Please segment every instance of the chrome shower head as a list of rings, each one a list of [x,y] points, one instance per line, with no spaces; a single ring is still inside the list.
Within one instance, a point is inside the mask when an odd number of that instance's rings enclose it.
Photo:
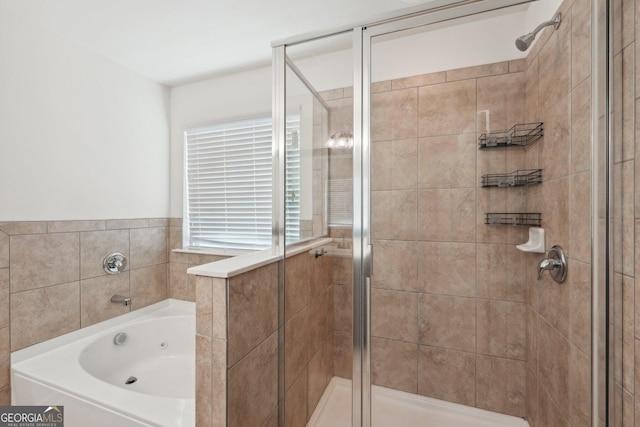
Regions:
[[[531,32],[516,39],[515,43],[517,48],[521,51],[525,51],[529,48],[531,44],[535,39],[536,35],[535,33]]]
[[[558,28],[561,22],[561,15],[559,12],[552,20],[544,22],[537,27],[531,32],[520,37],[516,39],[515,43],[517,48],[521,51],[526,51],[530,46],[535,39],[536,35],[544,28],[548,26],[553,25],[555,30]]]

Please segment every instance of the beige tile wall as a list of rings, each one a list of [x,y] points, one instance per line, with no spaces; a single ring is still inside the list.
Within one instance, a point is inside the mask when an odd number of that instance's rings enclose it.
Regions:
[[[615,315],[615,343],[616,349],[614,374],[615,378],[615,424],[627,427],[637,425],[638,419],[636,415],[640,409],[640,397],[637,392],[640,386],[640,300],[637,295],[637,272],[640,267],[640,229],[638,221],[640,217],[640,190],[638,163],[634,152],[638,150],[638,108],[640,68],[637,39],[640,28],[636,25],[640,17],[640,4],[632,0],[617,0],[613,2],[614,26],[613,44],[614,48],[613,78],[614,98],[614,223]]]
[[[487,173],[508,172],[526,167],[525,150],[478,151],[477,142],[480,131],[508,128],[525,120],[524,96],[526,85],[525,62],[521,60],[375,83],[372,98],[372,232],[374,242],[374,271],[372,295],[372,376],[375,384],[519,416],[525,416],[526,332],[526,278],[521,274],[528,262],[536,262],[515,249],[514,244],[524,242],[527,229],[495,228],[484,225],[484,211],[524,211],[528,194],[520,189],[480,189],[480,175]],[[334,261],[334,374],[345,377],[351,377],[351,262],[337,257]],[[330,130],[341,121],[340,114],[351,114],[350,91],[344,90],[342,99],[335,90],[331,99]],[[331,151],[329,176],[347,177],[351,175],[349,154]],[[495,388],[490,397],[482,392],[490,387]],[[490,122],[486,118],[485,109],[490,111]]]
[[[286,426],[303,427],[311,416],[333,374],[333,313],[332,258],[328,256],[317,258],[307,252],[286,258],[285,262],[273,263],[228,279],[219,279],[196,276],[195,283],[197,322],[196,350],[197,354],[196,401],[197,426],[277,426],[279,357],[284,356],[282,379],[285,406],[284,421]],[[278,283],[280,275],[286,285],[283,323],[278,326]],[[284,347],[278,351],[278,333],[285,335]]]
[[[195,280],[196,310],[196,426],[201,427],[236,426],[257,426],[268,425],[277,416],[278,388],[278,280],[280,265],[276,262],[228,279],[220,279],[196,276]]]
[[[10,398],[9,382],[10,352],[163,300],[169,296],[194,301],[195,296],[186,279],[187,265],[209,262],[209,258],[202,258],[170,252],[170,248],[181,247],[181,219],[154,218],[149,219],[21,222],[0,222],[0,339],[0,404],[9,404]],[[103,258],[111,252],[122,252],[128,258],[128,264],[123,274],[107,275],[102,268]],[[132,297],[132,305],[128,307],[110,302],[110,296],[116,293]]]
[[[332,283],[333,257],[327,256],[315,258],[313,254],[306,252],[286,258],[284,263],[285,275],[285,339],[284,358],[285,410],[285,427],[303,427],[310,418],[333,375],[333,352],[334,290]]]
[[[532,426],[587,425],[589,421],[590,277],[590,234],[589,215],[590,185],[590,3],[585,0],[567,0],[561,7],[564,19],[559,31],[543,33],[526,60],[492,64],[374,84],[372,170],[372,225],[375,251],[372,299],[372,361],[374,382],[381,385],[529,418]],[[526,241],[526,228],[484,226],[485,211],[540,211],[547,236],[547,248],[556,243],[566,249],[571,265],[567,282],[559,286],[547,276],[536,282],[536,265],[543,255],[519,253],[512,245]],[[335,259],[334,264],[334,371],[337,376],[351,377],[351,265],[348,259]],[[527,150],[477,150],[476,142],[479,132],[509,128],[516,122],[544,121],[545,137]],[[478,189],[480,175],[535,167],[543,168],[543,185],[525,189]],[[624,362],[624,402],[633,402],[633,346],[630,332],[625,334]],[[626,231],[621,230],[619,271],[626,265],[625,275],[632,275],[631,211],[626,208]],[[620,43],[620,67],[630,68],[634,60],[621,58],[633,55],[632,36],[626,35],[627,45]],[[334,115],[350,114],[348,98],[333,90]],[[332,152],[330,174],[350,174],[346,158],[335,161]],[[620,167],[617,175],[627,183],[633,182],[633,167]],[[633,283],[619,275],[620,289],[632,295]],[[632,159],[630,137],[626,135],[626,155],[620,162]],[[634,198],[626,192],[619,202],[627,207]],[[627,118],[625,135],[633,134],[633,121]],[[631,308],[633,298],[626,296],[624,305]],[[634,84],[627,70],[626,86]],[[633,410],[625,407],[625,416],[633,416]],[[629,321],[633,316],[625,315],[618,322]],[[627,109],[635,106],[628,99]]]
[[[227,402],[227,352],[228,342],[226,309],[227,305],[227,284],[225,279],[215,279],[207,277],[195,277],[196,314],[196,426],[226,426]]]
[[[228,379],[228,426],[262,425],[275,410],[278,400],[277,380],[278,376],[278,282],[279,266],[277,262],[250,272],[228,279],[228,350],[227,355]]]
[[[566,282],[558,285],[546,273],[539,282],[535,277],[535,263],[527,263],[528,288],[527,299],[527,411],[531,427],[552,425],[565,426],[579,426],[590,425],[590,290],[590,131],[590,2],[583,0],[567,0],[559,7],[564,20],[557,31],[546,30],[528,55],[527,69],[526,112],[528,120],[539,116],[545,127],[545,136],[541,142],[527,151],[528,163],[543,169],[543,184],[532,191],[528,202],[529,206],[538,206],[543,215],[543,225],[546,231],[547,248],[555,244],[562,246],[568,257],[569,268]]]

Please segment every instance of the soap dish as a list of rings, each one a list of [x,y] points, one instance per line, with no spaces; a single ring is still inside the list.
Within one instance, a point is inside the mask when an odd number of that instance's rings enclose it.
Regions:
[[[537,227],[529,227],[529,239],[526,243],[516,246],[516,248],[522,251],[526,252],[541,253],[545,253],[545,233],[543,228]]]

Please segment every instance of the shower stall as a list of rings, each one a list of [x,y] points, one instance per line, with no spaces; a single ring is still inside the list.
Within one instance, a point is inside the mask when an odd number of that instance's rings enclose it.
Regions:
[[[622,323],[615,315],[623,286],[614,287],[614,257],[622,258],[623,200],[613,191],[623,175],[613,173],[613,115],[608,84],[614,72],[608,41],[609,2],[572,0],[435,1],[404,16],[273,44],[275,199],[274,241],[284,257],[279,288],[279,425],[290,426],[595,426],[616,425],[623,411]],[[567,273],[564,281],[554,281],[557,263],[552,247],[566,255]],[[313,251],[300,251],[305,243],[322,242]],[[531,233],[544,241],[526,245]]]

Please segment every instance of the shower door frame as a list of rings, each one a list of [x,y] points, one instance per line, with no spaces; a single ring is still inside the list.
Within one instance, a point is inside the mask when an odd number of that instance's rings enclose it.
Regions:
[[[613,239],[612,233],[613,149],[610,121],[612,103],[610,86],[612,71],[611,31],[614,25],[609,0],[592,0],[592,45],[591,158],[591,194],[591,281],[592,285],[591,306],[591,332],[592,340],[591,359],[591,427],[614,425],[615,412],[613,395],[614,385],[614,355],[619,349],[614,348],[612,317],[613,291],[610,285],[613,281],[612,255]],[[452,9],[430,11],[414,16],[407,16],[386,22],[356,28],[354,36],[354,50],[356,58],[354,82],[354,128],[360,122],[359,140],[354,132],[354,278],[354,380],[358,368],[362,379],[359,390],[353,385],[353,426],[371,427],[371,382],[370,361],[371,349],[370,292],[373,263],[373,250],[370,224],[371,132],[371,44],[374,37],[521,4],[529,1],[495,1],[488,5],[483,2],[471,2],[461,5],[452,5]],[[355,208],[360,202],[362,207],[360,222],[362,226],[358,229]],[[362,171],[361,185],[356,185],[356,167]],[[361,337],[356,334],[356,319],[361,321]],[[356,104],[363,110],[358,111]]]
[[[352,397],[352,427],[372,427],[371,381],[371,283],[373,272],[373,259],[374,249],[371,234],[371,90],[372,83],[371,58],[372,41],[376,37],[466,17],[530,2],[535,0],[500,0],[472,1],[456,2],[419,13],[364,26],[357,27],[354,32],[354,150],[353,155],[354,187],[353,256],[353,370]]]
[[[527,3],[536,0],[434,0],[427,9],[410,8],[405,15],[385,17],[376,22],[363,25],[346,27],[322,34],[314,34],[273,42],[273,75],[274,205],[273,234],[274,246],[278,254],[284,254],[284,199],[282,189],[284,181],[286,73],[287,47],[352,31],[354,64],[353,97],[354,118],[353,175],[353,364],[352,389],[352,427],[371,427],[371,333],[370,290],[373,271],[373,249],[371,235],[371,132],[371,44],[374,37]],[[591,316],[592,320],[591,415],[591,427],[613,425],[612,393],[613,375],[612,365],[613,347],[609,293],[611,280],[611,222],[612,148],[609,122],[612,102],[610,98],[611,28],[608,0],[592,0],[592,92],[591,111],[592,115],[591,150],[592,154],[591,217],[592,267],[591,275],[592,291]],[[279,408],[279,425],[284,426],[284,408]],[[279,300],[284,301],[284,286],[281,282]],[[279,391],[280,402],[284,402],[281,389]],[[596,19],[604,13],[604,20]]]

